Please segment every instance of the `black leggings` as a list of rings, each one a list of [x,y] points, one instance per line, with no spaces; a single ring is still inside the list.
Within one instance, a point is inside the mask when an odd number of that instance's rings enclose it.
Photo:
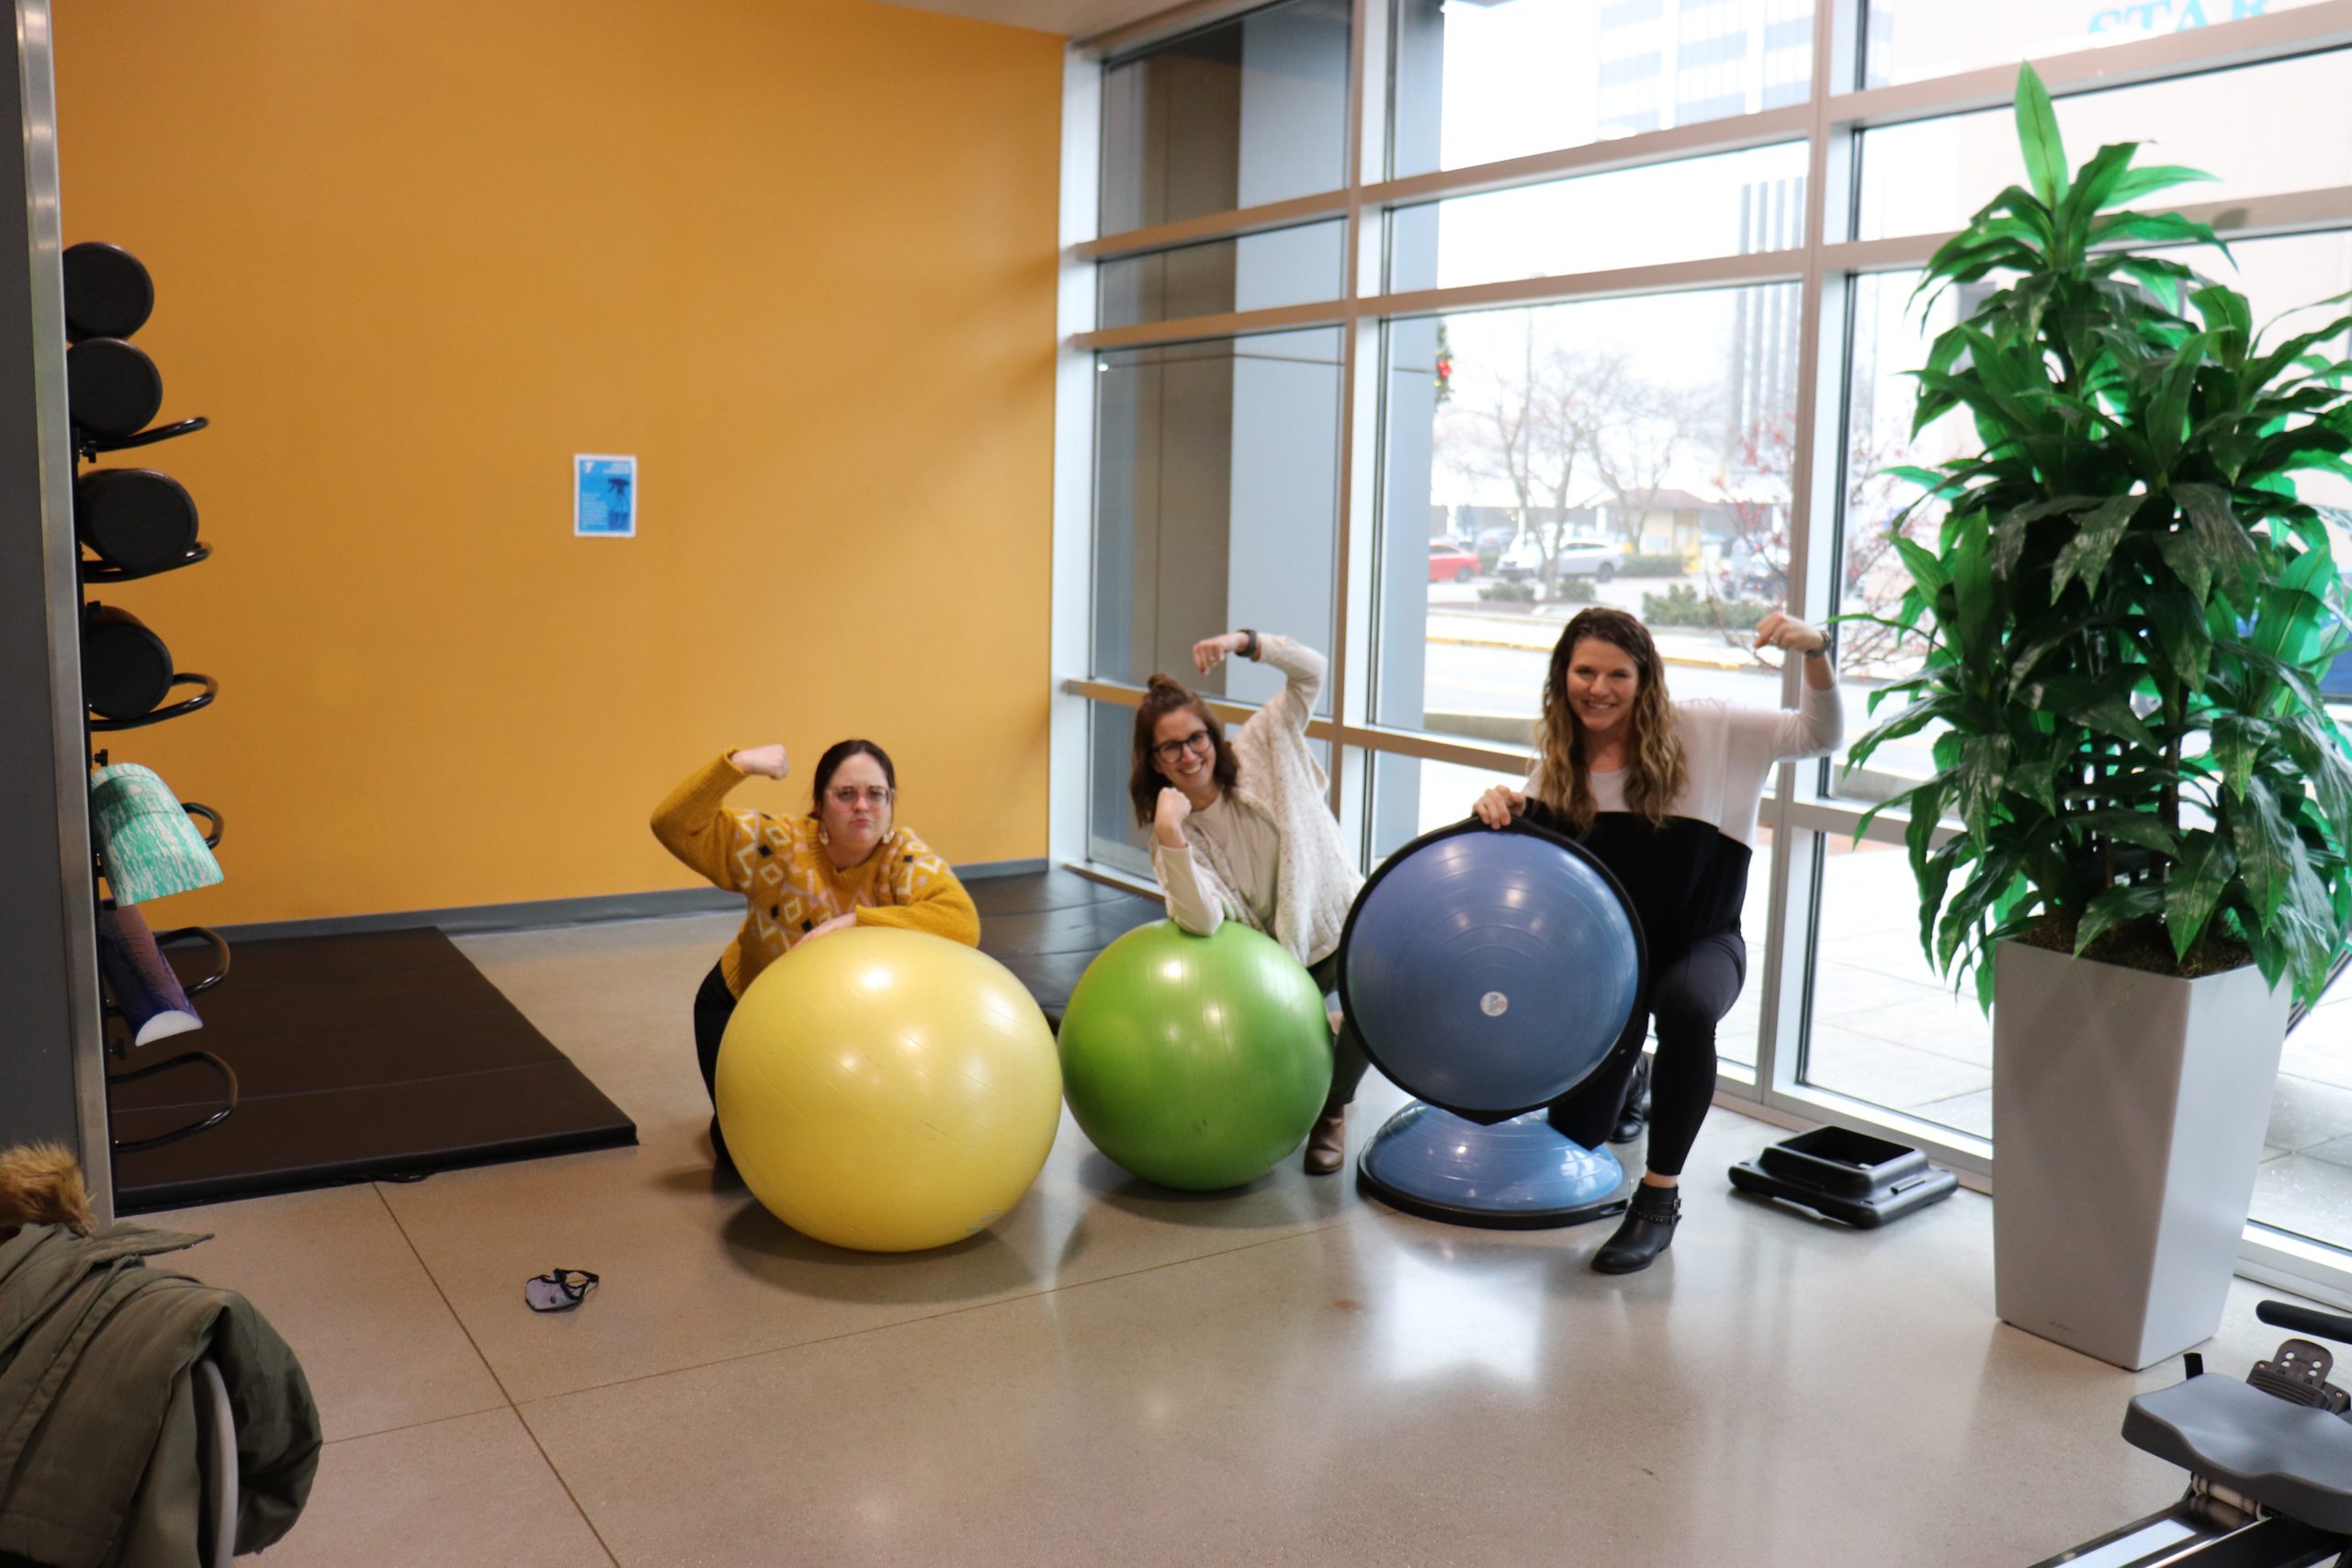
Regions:
[[[1654,1017],[1658,1043],[1653,1070],[1647,1167],[1651,1172],[1679,1177],[1713,1100],[1716,1077],[1715,1028],[1736,1001],[1744,983],[1746,951],[1743,937],[1735,932],[1703,939],[1664,965],[1652,979],[1645,1009],[1636,1011],[1611,1057],[1590,1079],[1548,1107],[1551,1124],[1581,1145],[1598,1148],[1620,1117],[1648,1024]]]
[[[727,987],[721,965],[716,963],[696,991],[692,1010],[695,1042],[701,1076],[715,1102],[715,1069],[724,1032],[738,1002]],[[728,1157],[715,1112],[709,1129],[715,1154],[721,1159]]]

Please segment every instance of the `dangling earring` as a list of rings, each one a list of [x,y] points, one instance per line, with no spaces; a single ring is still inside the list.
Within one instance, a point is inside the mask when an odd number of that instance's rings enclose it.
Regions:
[[[829,828],[820,821],[818,835],[820,846],[830,846],[831,840]]]

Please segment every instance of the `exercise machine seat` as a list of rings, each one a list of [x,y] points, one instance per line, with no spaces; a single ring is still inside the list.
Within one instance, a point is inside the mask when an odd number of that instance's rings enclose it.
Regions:
[[[2290,1404],[2239,1381],[2209,1374],[2132,1399],[2121,1432],[2131,1445],[2225,1484],[2275,1511],[2325,1530],[2352,1534],[2352,1423],[2322,1410]]]

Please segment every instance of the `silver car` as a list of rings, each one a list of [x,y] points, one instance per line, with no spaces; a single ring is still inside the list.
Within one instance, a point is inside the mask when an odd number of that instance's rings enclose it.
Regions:
[[[1555,570],[1558,579],[1589,578],[1604,584],[1615,578],[1623,551],[1613,541],[1570,536],[1558,543]],[[1533,532],[1521,532],[1498,562],[1497,575],[1510,581],[1525,581],[1541,576],[1544,567],[1543,547]]]

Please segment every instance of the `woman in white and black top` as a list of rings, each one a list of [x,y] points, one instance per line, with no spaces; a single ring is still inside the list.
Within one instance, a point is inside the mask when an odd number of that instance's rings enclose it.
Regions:
[[[1270,664],[1286,676],[1285,686],[1227,740],[1218,721],[1193,692],[1165,675],[1154,674],[1135,721],[1130,793],[1137,821],[1152,827],[1152,857],[1171,919],[1193,935],[1212,935],[1225,919],[1233,919],[1271,936],[1301,963],[1328,998],[1337,989],[1337,951],[1348,912],[1362,879],[1328,807],[1325,777],[1306,744],[1306,731],[1327,666],[1321,654],[1286,637],[1242,630],[1203,640],[1192,650],[1196,669],[1204,675],[1233,653]],[[1335,1010],[1334,1074],[1326,1107],[1307,1139],[1305,1168],[1311,1174],[1331,1174],[1344,1163],[1344,1114],[1368,1064],[1352,1026]]]
[[[1828,753],[1842,739],[1842,708],[1823,631],[1774,612],[1757,626],[1756,642],[1804,657],[1804,689],[1797,710],[1755,709],[1712,700],[1669,701],[1661,660],[1645,626],[1624,611],[1596,607],[1572,618],[1555,649],[1546,680],[1540,759],[1523,792],[1497,785],[1478,800],[1476,816],[1494,828],[1520,814],[1577,840],[1618,877],[1642,922],[1648,953],[1647,993],[1614,1054],[1584,1085],[1549,1108],[1552,1123],[1577,1144],[1597,1147],[1621,1115],[1650,1021],[1657,1036],[1646,1172],[1620,1229],[1593,1257],[1595,1269],[1616,1274],[1645,1269],[1669,1245],[1679,1213],[1678,1179],[1715,1091],[1715,1030],[1743,987],[1747,953],[1739,923],[1763,788],[1779,761]]]

